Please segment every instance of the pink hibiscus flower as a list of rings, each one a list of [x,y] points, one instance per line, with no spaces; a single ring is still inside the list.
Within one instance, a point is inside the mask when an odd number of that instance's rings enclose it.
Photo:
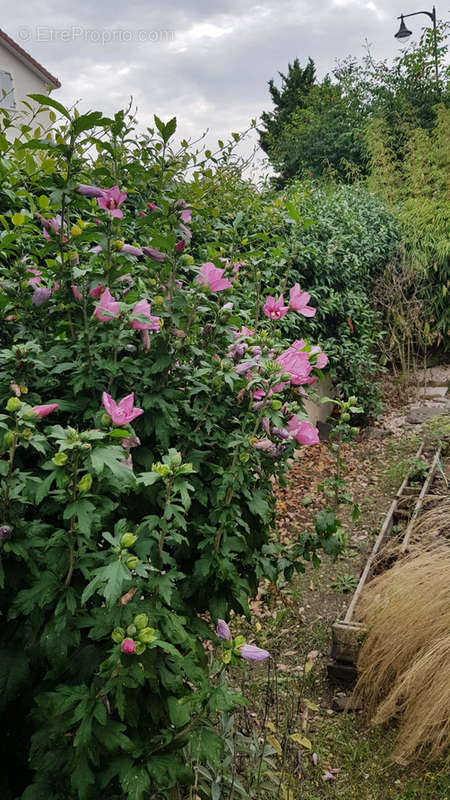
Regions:
[[[277,301],[273,296],[268,296],[263,307],[264,314],[271,319],[276,320],[280,319],[286,315],[290,307],[284,305],[284,298],[282,293]]]
[[[201,284],[209,286],[210,290],[214,292],[218,291],[222,291],[232,287],[231,282],[223,276],[225,270],[217,267],[211,262],[206,262],[201,266],[197,281]]]
[[[306,317],[313,317],[316,313],[316,309],[308,305],[311,298],[310,294],[306,292],[302,292],[299,284],[297,282],[290,290],[289,308],[301,314]]]
[[[122,203],[126,200],[127,196],[126,192],[121,192],[118,186],[116,185],[109,189],[103,190],[102,195],[97,200],[99,207],[108,212],[112,217],[123,218],[123,213],[119,208]]]
[[[120,426],[128,424],[145,412],[144,410],[136,407],[134,407],[134,392],[127,396],[117,403],[113,399],[108,393],[103,392],[102,397],[102,404],[116,426]]]

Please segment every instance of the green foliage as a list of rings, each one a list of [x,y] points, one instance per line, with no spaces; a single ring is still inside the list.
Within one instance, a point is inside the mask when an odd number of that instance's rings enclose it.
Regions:
[[[341,593],[348,593],[353,592],[356,590],[358,583],[357,579],[352,574],[345,572],[337,577],[335,581],[332,583],[332,587],[336,592]]]
[[[381,117],[387,130],[387,136],[383,137],[388,151],[390,139],[395,155],[403,151],[405,121],[412,127],[429,131],[435,124],[435,104],[441,102],[448,107],[449,99],[450,73],[447,56],[448,23],[438,21],[436,36],[436,53],[438,65],[438,81],[435,74],[435,43],[432,28],[425,28],[419,42],[411,45],[391,62],[376,61],[370,52],[359,62],[353,57],[340,62],[331,77],[327,74],[320,83],[315,80],[312,60],[303,71],[297,59],[282,79],[282,87],[279,91],[270,80],[269,87],[275,107],[273,113],[265,112],[262,117],[266,130],[260,133],[260,142],[276,171],[280,173],[277,183],[285,185],[287,181],[307,174],[350,183],[370,173],[369,164],[375,160],[389,182],[389,164],[384,164],[382,148],[375,152],[376,133],[372,132],[372,147],[368,147],[365,135],[366,127]]]
[[[310,180],[294,183],[283,192],[257,192],[234,172],[226,170],[213,177],[207,177],[189,187],[189,197],[194,204],[206,196],[210,207],[204,230],[199,232],[193,244],[199,258],[227,257],[231,253],[231,260],[245,258],[247,279],[252,275],[260,298],[266,293],[275,295],[297,282],[311,293],[311,304],[318,309],[316,315],[307,321],[290,313],[280,321],[280,327],[294,338],[308,337],[311,330],[329,357],[330,373],[338,393],[343,397],[354,394],[364,398],[365,413],[372,416],[381,413],[378,344],[381,317],[372,308],[372,287],[390,260],[398,258],[396,252],[399,242],[399,229],[394,215],[381,200],[362,186],[318,186]]]
[[[279,73],[281,80],[281,89],[277,88],[272,78],[268,84],[272,101],[275,107],[273,112],[263,112],[261,118],[264,128],[259,131],[260,145],[264,151],[272,157],[277,151],[277,144],[286,127],[289,123],[292,114],[298,110],[306,108],[309,103],[309,96],[312,88],[315,84],[315,66],[311,57],[303,69],[297,57],[292,64],[288,64],[287,76]],[[281,157],[277,154],[277,159]]]
[[[435,107],[435,120],[430,131],[404,123],[404,149],[396,155],[387,140],[387,126],[382,119],[375,120],[368,128],[368,145],[371,151],[371,168],[370,185],[394,208],[400,223],[405,243],[406,258],[410,261],[411,284],[416,286],[420,280],[424,286],[421,299],[425,310],[421,315],[421,325],[416,334],[416,349],[424,350],[432,343],[448,345],[448,333],[450,322],[448,295],[450,287],[450,254],[448,233],[450,225],[448,190],[450,175],[450,109],[441,103]],[[410,328],[413,324],[411,317],[411,291],[407,291],[403,302],[398,301],[394,312],[395,316],[407,320]],[[399,339],[405,335],[397,326],[391,333]],[[401,274],[398,270],[393,283],[403,283]]]
[[[301,184],[290,189],[303,222],[311,218],[313,224],[302,230],[303,225],[291,226],[293,273],[302,286],[308,286],[318,310],[310,323],[330,359],[330,373],[340,397],[347,397],[353,394],[364,399],[365,414],[376,416],[381,411],[380,391],[378,379],[381,370],[377,350],[379,318],[372,305],[372,288],[377,277],[383,270],[388,260],[395,257],[395,251],[398,241],[398,229],[393,216],[377,198],[362,187],[337,187],[331,190],[314,187],[302,190]]]
[[[323,175],[332,179],[353,182],[355,178],[364,173],[367,157],[364,139],[364,131],[367,113],[362,109],[361,100],[354,91],[348,94],[340,83],[333,83],[328,75],[322,82],[311,89],[307,105],[295,108],[274,142],[270,155],[274,168],[281,172],[282,183],[299,176],[319,177]]]

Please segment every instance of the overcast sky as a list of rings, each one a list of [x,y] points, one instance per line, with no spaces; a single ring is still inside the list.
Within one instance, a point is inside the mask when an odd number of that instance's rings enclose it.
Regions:
[[[401,48],[393,36],[398,27],[397,15],[423,9],[420,0],[373,0],[221,0],[131,0],[128,4],[122,0],[27,0],[27,3],[8,3],[8,11],[2,16],[1,27],[62,82],[54,97],[70,105],[79,99],[82,106],[110,113],[126,105],[132,94],[142,125],[151,124],[153,112],[164,119],[177,115],[181,136],[196,137],[209,127],[217,138],[226,138],[230,132],[244,129],[254,117],[271,107],[266,81],[287,69],[288,62],[298,56],[303,64],[310,55],[314,60],[320,77],[334,68],[336,60],[352,54],[360,58],[364,53],[364,41],[369,40],[374,59],[393,57]],[[409,21],[416,40],[428,18],[421,16]],[[446,16],[446,8],[437,6],[438,16]]]

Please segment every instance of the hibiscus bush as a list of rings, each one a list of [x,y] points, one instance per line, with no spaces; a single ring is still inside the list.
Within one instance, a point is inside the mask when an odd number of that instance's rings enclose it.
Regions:
[[[317,432],[304,415],[302,399],[327,363],[327,356],[307,335],[315,309],[308,294],[293,280],[270,295],[260,274],[271,275],[271,251],[260,248],[240,259],[225,229],[221,248],[199,233],[203,214],[185,199],[187,169],[193,182],[203,180],[212,163],[183,143],[178,151],[169,147],[177,122],[155,119],[155,128],[138,135],[124,112],[107,119],[96,111],[79,116],[52,99],[34,96],[51,109],[56,121],[50,138],[24,130],[12,145],[0,136],[2,180],[0,192],[1,330],[0,373],[0,606],[2,617],[0,675],[4,761],[11,767],[0,779],[2,797],[32,799],[186,797],[197,763],[220,763],[223,742],[215,726],[218,716],[245,701],[227,682],[226,669],[269,658],[269,654],[238,635],[232,641],[226,621],[231,610],[244,615],[260,578],[289,577],[309,560],[319,563],[321,551],[337,555],[336,525],[329,514],[286,551],[274,532],[273,480],[282,481],[293,449],[318,442]],[[202,259],[191,255],[192,232],[204,243]],[[233,143],[221,146],[221,164],[232,156]],[[183,749],[188,741],[196,763],[186,760]]]
[[[190,248],[198,257],[223,256],[233,253],[253,265],[255,284],[272,294],[281,288],[297,283],[307,288],[318,311],[308,324],[308,335],[321,345],[329,357],[329,370],[336,394],[343,399],[354,394],[362,399],[367,419],[379,415],[381,408],[379,335],[384,323],[372,303],[373,287],[388,263],[400,263],[401,232],[394,214],[381,199],[362,185],[345,186],[321,184],[311,179],[294,182],[281,192],[271,189],[258,191],[241,177],[238,170],[228,166],[189,183],[185,192],[200,209],[193,223],[194,236]],[[290,315],[286,318],[284,330],[294,337],[299,324]]]

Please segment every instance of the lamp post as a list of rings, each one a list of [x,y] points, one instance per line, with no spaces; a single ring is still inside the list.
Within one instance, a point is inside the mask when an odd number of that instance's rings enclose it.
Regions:
[[[406,26],[404,22],[405,18],[422,14],[426,14],[432,20],[433,26],[434,55],[435,67],[435,75],[437,91],[439,91],[438,61],[437,44],[437,37],[436,14],[435,6],[433,6],[432,12],[424,11],[416,12],[408,14],[402,14],[396,19],[400,19],[400,28],[394,37],[400,40],[409,37],[412,33]]]

